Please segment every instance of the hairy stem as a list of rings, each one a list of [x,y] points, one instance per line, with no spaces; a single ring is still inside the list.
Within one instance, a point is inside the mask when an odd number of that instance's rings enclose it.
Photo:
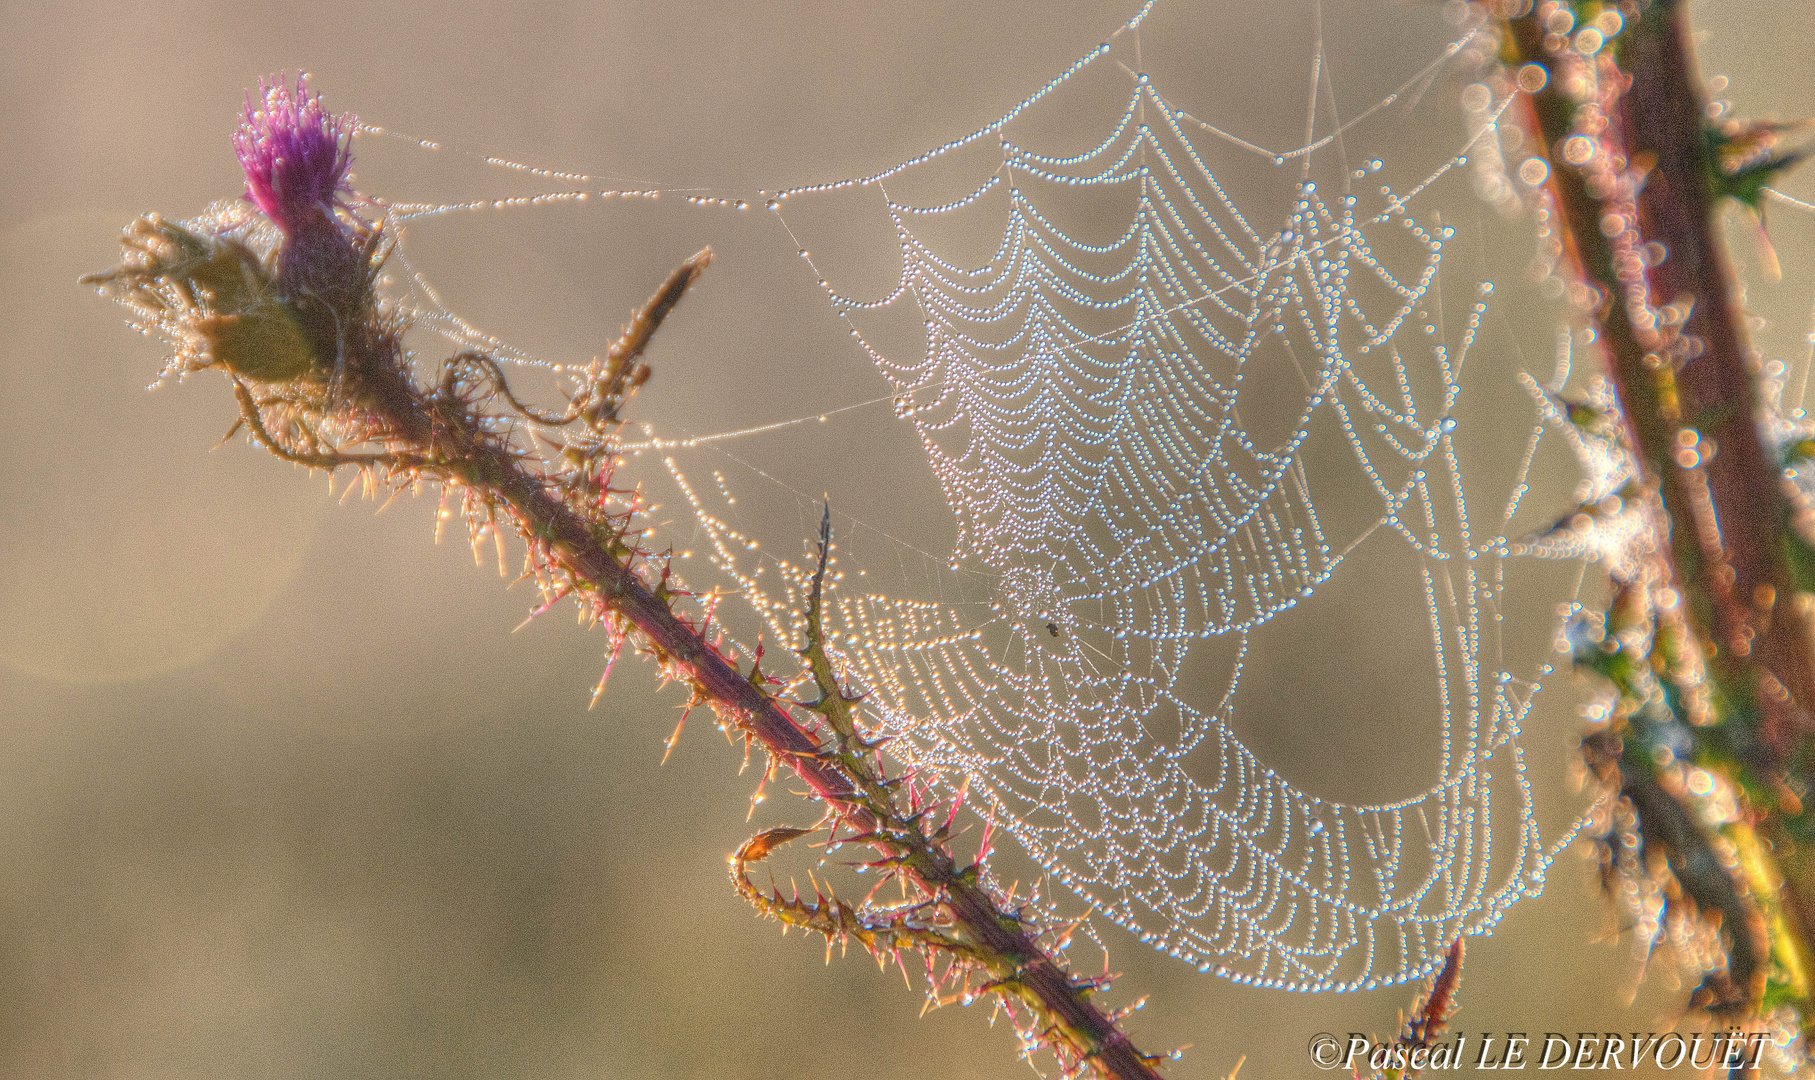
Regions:
[[[1002,909],[973,872],[963,871],[949,852],[897,809],[890,788],[849,746],[849,732],[836,728],[837,746],[827,746],[760,685],[761,680],[742,672],[672,608],[663,590],[650,587],[598,532],[597,526],[552,494],[544,478],[529,470],[507,440],[491,435],[457,396],[424,391],[405,368],[382,353],[349,358],[352,404],[381,433],[386,453],[335,460],[332,455],[295,455],[280,448],[259,423],[256,401],[242,388],[240,397],[246,420],[264,443],[290,459],[328,468],[340,464],[402,464],[408,472],[431,475],[508,507],[526,537],[590,599],[640,633],[671,677],[680,679],[783,763],[850,826],[876,846],[951,914],[954,931],[989,969],[999,991],[1013,993],[1046,1022],[1041,1038],[1112,1080],[1155,1080],[1154,1058],[1140,1053],[1114,1020],[1088,999],[1095,982],[1073,980],[1029,932],[1019,915]],[[632,324],[636,352],[707,261],[704,253],[675,273]]]

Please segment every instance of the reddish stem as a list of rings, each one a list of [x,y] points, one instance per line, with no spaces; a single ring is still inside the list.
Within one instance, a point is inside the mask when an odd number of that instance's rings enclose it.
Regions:
[[[456,479],[474,488],[495,493],[513,508],[529,534],[541,539],[552,559],[577,580],[592,584],[600,603],[629,622],[708,700],[739,715],[743,726],[777,759],[786,764],[817,797],[838,808],[859,831],[870,832],[878,825],[872,815],[850,801],[856,790],[849,776],[817,756],[821,742],[771,696],[753,684],[629,568],[599,545],[590,526],[559,501],[504,448],[479,438],[463,424],[445,422],[402,371],[377,363],[366,372],[372,408],[397,441],[407,443],[432,460],[441,460]],[[1040,1004],[1044,1012],[1083,1041],[1076,1049],[1101,1075],[1116,1080],[1158,1080],[1158,1074],[1123,1031],[1075,987],[1061,965],[1036,942],[1016,915],[1002,910],[984,889],[963,875],[945,848],[929,843],[901,865],[929,894],[942,897],[965,936],[1018,964],[1015,978]]]

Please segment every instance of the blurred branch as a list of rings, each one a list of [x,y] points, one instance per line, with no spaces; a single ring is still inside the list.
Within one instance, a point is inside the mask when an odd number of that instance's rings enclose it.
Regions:
[[[1505,55],[1548,163],[1553,228],[1613,384],[1647,498],[1669,538],[1642,590],[1625,589],[1633,609],[1609,611],[1606,639],[1590,663],[1614,680],[1623,704],[1612,727],[1584,744],[1590,763],[1637,811],[1642,841],[1663,852],[1684,893],[1724,919],[1730,980],[1706,983],[1697,1002],[1731,1019],[1753,1020],[1785,1000],[1809,1015],[1808,958],[1815,943],[1815,863],[1807,853],[1815,827],[1806,810],[1815,730],[1815,657],[1803,594],[1815,582],[1795,572],[1804,547],[1780,455],[1763,437],[1759,369],[1736,301],[1734,279],[1717,232],[1723,196],[1757,207],[1763,183],[1796,159],[1771,152],[1774,137],[1757,126],[1712,126],[1694,63],[1684,4],[1677,0],[1626,0],[1617,4],[1500,0]],[[1735,784],[1745,803],[1734,821],[1711,828],[1666,768],[1673,755],[1638,744],[1641,726],[1679,724],[1693,743],[1685,758]]]

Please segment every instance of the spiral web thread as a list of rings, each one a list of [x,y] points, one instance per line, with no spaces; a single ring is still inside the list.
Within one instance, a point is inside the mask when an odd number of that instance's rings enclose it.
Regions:
[[[972,800],[1090,906],[1162,951],[1236,981],[1306,991],[1376,987],[1428,974],[1459,935],[1486,933],[1517,898],[1536,894],[1559,844],[1541,841],[1517,734],[1539,686],[1504,669],[1498,651],[1503,568],[1517,547],[1507,534],[1539,436],[1534,431],[1507,499],[1470,500],[1454,442],[1461,377],[1492,287],[1483,286],[1457,342],[1446,343],[1425,310],[1451,230],[1413,217],[1409,202],[1465,158],[1457,156],[1402,195],[1382,186],[1380,210],[1364,214],[1345,174],[1334,198],[1311,179],[1311,161],[1341,130],[1276,156],[1177,110],[1138,72],[1120,118],[1094,149],[1048,157],[1011,141],[1017,117],[1110,51],[1104,44],[993,124],[877,175],[780,191],[766,202],[786,224],[787,203],[827,191],[872,186],[882,193],[904,260],[898,286],[875,300],[826,291],[843,318],[911,302],[925,316],[926,352],[914,361],[888,357],[852,331],[891,385],[897,417],[915,425],[959,529],[951,569],[930,600],[862,592],[842,570],[829,578],[827,626],[836,658],[905,763]],[[1441,741],[1427,789],[1395,802],[1347,805],[1300,790],[1242,746],[1232,727],[1251,634],[1294,610],[1373,535],[1417,556],[1441,712]],[[693,512],[712,572],[692,574],[697,589],[723,574],[758,620],[747,627],[722,603],[717,617],[737,648],[801,640],[810,565],[772,558],[739,529],[725,478],[704,489],[674,455],[692,446],[791,425],[791,421],[691,440],[649,439],[626,450],[660,452]],[[1251,221],[1220,185],[1202,147],[1220,142],[1304,168],[1283,226]],[[895,176],[991,136],[1001,145],[1001,168],[966,198],[932,207],[887,198]],[[1374,507],[1358,536],[1325,533],[1304,452],[1320,431],[1341,443]],[[978,267],[944,257],[916,223],[976,209],[1007,192],[1008,212],[997,252]],[[536,364],[456,317],[415,274],[421,323],[466,346]],[[1094,241],[1069,234],[1051,207],[1090,197],[1123,209],[1125,229]],[[396,221],[466,209],[571,200],[570,192],[487,203],[392,207]],[[1227,660],[1207,701],[1187,661],[1214,642]],[[697,204],[745,209],[753,200],[682,194]],[[1263,369],[1291,368],[1296,389],[1283,394]],[[1469,40],[1464,37],[1406,85],[1427,79]],[[1490,136],[1504,101],[1470,129]],[[657,191],[611,189],[598,195],[646,198]],[[591,177],[504,164],[564,180]]]

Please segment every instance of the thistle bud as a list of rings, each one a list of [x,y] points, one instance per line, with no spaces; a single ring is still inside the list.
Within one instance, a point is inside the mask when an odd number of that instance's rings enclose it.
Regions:
[[[245,197],[273,227],[249,227],[246,214],[216,212],[179,225],[152,214],[130,226],[124,238],[126,260],[115,270],[84,279],[126,303],[180,347],[171,371],[215,367],[267,383],[327,383],[341,374],[349,356],[364,364],[397,351],[395,332],[379,314],[374,285],[382,231],[353,212],[348,174],[354,116],[328,114],[301,74],[292,83],[280,78],[261,81],[257,98],[249,94],[232,144],[245,175]]]
[[[246,199],[258,207],[282,234],[276,277],[280,292],[294,307],[313,350],[328,358],[341,351],[335,336],[370,300],[371,243],[377,231],[354,214],[348,202],[351,135],[358,121],[351,113],[329,114],[308,87],[306,75],[298,74],[293,86],[280,75],[261,81],[258,98],[248,95],[240,126],[231,139],[245,175]]]

